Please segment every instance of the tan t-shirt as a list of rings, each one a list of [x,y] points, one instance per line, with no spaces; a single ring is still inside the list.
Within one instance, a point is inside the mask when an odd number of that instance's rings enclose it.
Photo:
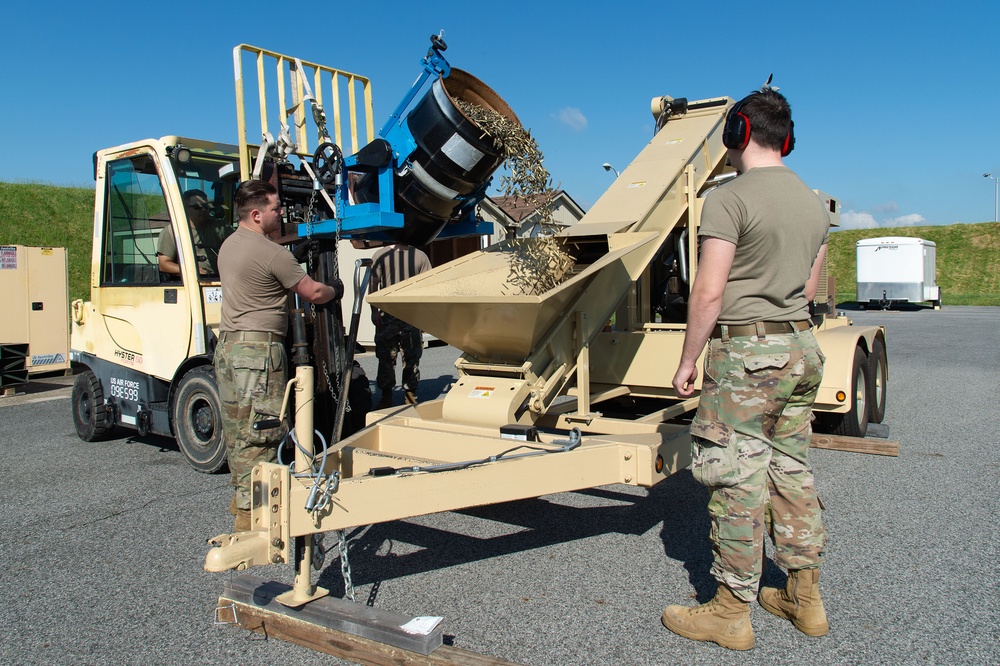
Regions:
[[[232,230],[221,224],[209,224],[200,229],[194,226],[189,227],[199,268],[208,274],[215,274],[217,270],[217,255],[223,241]],[[178,261],[178,253],[172,227],[168,225],[161,230],[158,240],[156,253],[167,257],[174,262]]]
[[[288,249],[245,227],[239,227],[223,244],[219,252],[219,269],[223,292],[220,331],[259,331],[285,334],[287,328],[288,310],[287,302],[288,292],[305,276],[305,272]]]
[[[785,166],[754,168],[709,193],[704,201],[699,236],[717,238],[737,244],[736,253],[723,296],[722,307],[718,321],[723,324],[746,324],[758,321],[792,321],[808,319],[808,301],[804,291],[812,266],[821,246],[828,241],[829,215],[822,201],[796,174]]]

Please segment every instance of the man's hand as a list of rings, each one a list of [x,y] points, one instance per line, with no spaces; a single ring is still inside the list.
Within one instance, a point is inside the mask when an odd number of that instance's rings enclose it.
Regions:
[[[308,258],[310,249],[314,250],[318,247],[318,243],[313,239],[306,238],[300,241],[293,246],[292,251],[293,255],[299,263],[304,263]]]
[[[679,366],[672,381],[672,384],[679,397],[686,398],[691,397],[694,392],[694,384],[698,376],[698,371],[693,363],[686,363],[682,361]]]

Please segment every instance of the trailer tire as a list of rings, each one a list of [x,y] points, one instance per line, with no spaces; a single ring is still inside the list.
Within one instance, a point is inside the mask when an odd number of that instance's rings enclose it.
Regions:
[[[220,471],[227,464],[227,453],[223,435],[221,405],[214,370],[211,366],[201,366],[188,371],[179,382],[173,405],[173,425],[175,437],[179,448],[191,467],[200,472],[213,473]]]
[[[869,420],[871,383],[869,379],[869,365],[867,356],[861,347],[856,347],[854,357],[851,378],[851,390],[848,396],[850,400],[850,409],[844,413],[830,413],[826,415],[825,420],[829,430],[832,434],[852,437],[862,437],[866,436]]]
[[[89,442],[97,441],[108,438],[114,429],[114,424],[111,420],[111,413],[104,399],[103,388],[95,373],[90,370],[86,370],[77,376],[73,386],[71,398],[74,424],[78,435],[82,440]]]
[[[869,423],[882,423],[885,415],[888,369],[885,346],[880,338],[875,338],[868,361],[869,367],[868,371],[870,383],[869,398],[870,402]]]

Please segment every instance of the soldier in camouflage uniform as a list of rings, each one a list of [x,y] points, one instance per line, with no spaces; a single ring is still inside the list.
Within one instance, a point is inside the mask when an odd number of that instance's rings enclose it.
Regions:
[[[252,529],[250,482],[252,468],[261,462],[274,462],[277,447],[287,431],[285,423],[276,428],[253,430],[253,423],[279,417],[286,382],[288,363],[284,343],[288,317],[288,294],[292,291],[308,302],[322,305],[336,296],[334,288],[311,279],[286,248],[271,241],[267,237],[280,229],[283,211],[275,188],[266,182],[251,181],[240,184],[234,200],[240,226],[223,244],[219,252],[219,269],[223,291],[219,343],[215,351],[214,362],[223,413],[222,426],[235,493],[229,510],[236,515],[235,532]]]
[[[691,397],[697,376],[696,361],[708,341],[699,407],[691,425],[693,477],[710,489],[709,509],[714,557],[712,573],[719,583],[715,599],[696,607],[668,606],[661,617],[665,627],[683,636],[745,651],[755,645],[748,604],[758,597],[766,530],[775,542],[774,561],[790,570],[787,590],[760,589],[759,603],[768,611],[793,621],[797,628],[815,637],[829,630],[818,588],[818,572],[826,537],[808,455],[813,405],[821,382],[824,358],[810,329],[808,305],[815,295],[827,242],[829,217],[820,199],[781,161],[794,143],[788,100],[767,86],[733,106],[723,134],[731,163],[741,174],[705,197],[699,234],[701,257],[689,304],[689,316],[683,351],[672,385],[680,397]]]

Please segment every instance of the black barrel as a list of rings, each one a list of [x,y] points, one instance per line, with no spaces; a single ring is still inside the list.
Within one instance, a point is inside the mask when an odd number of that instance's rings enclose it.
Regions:
[[[418,147],[409,157],[410,168],[395,178],[396,199],[395,210],[404,216],[404,228],[387,232],[396,241],[418,246],[429,244],[448,223],[454,221],[470,196],[486,183],[504,159],[490,138],[454,104],[456,99],[493,110],[520,124],[515,114],[499,95],[477,78],[461,70],[452,69],[449,77],[436,79],[430,89],[404,119]],[[378,201],[378,187],[376,174],[366,174],[357,182],[354,193],[359,203]]]

